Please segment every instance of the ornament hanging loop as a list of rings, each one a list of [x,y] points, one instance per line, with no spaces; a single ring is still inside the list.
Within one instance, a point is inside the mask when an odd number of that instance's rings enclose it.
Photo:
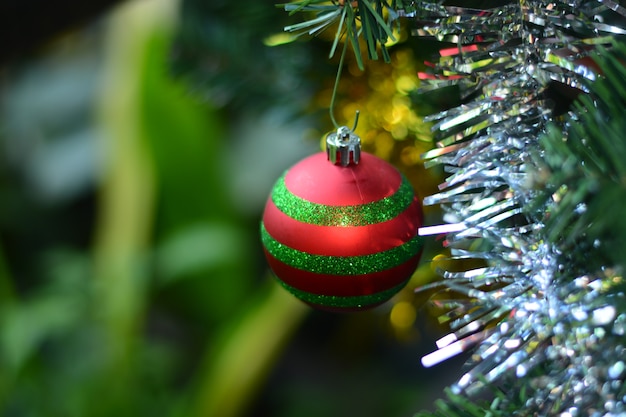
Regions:
[[[344,65],[345,57],[347,49],[347,39],[344,43],[338,66],[334,84],[333,87],[329,109],[329,114],[331,121],[336,129],[340,129],[340,125],[337,122],[334,116],[335,101],[337,94],[342,71]],[[357,115],[355,122],[355,127],[351,130],[355,130],[358,119],[358,110]]]
[[[330,118],[337,131],[327,135],[326,142],[327,158],[332,164],[344,166],[345,167],[352,164],[357,165],[360,159],[361,143],[360,137],[353,133],[357,126],[360,112],[357,110],[353,127],[351,130],[346,126],[340,126],[336,121],[334,115],[334,105],[346,53],[348,41],[346,40],[340,57],[339,64],[331,97],[329,110]]]
[[[352,131],[355,131],[357,127],[360,114],[360,112],[361,111],[357,110],[356,111],[354,123],[352,129]]]

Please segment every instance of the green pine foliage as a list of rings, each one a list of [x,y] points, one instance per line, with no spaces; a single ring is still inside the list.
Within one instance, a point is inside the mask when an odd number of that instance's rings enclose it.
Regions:
[[[623,267],[626,259],[626,219],[621,206],[626,200],[626,143],[624,136],[626,132],[626,119],[623,114],[626,103],[626,44],[616,42],[611,49],[600,49],[593,58],[600,70],[599,79],[588,83],[589,93],[580,95],[562,129],[555,124],[541,140],[542,149],[535,159],[539,169],[536,175],[538,189],[543,189],[534,207],[547,202],[548,206],[545,221],[547,238],[560,248],[565,263],[593,272],[608,266]]]
[[[433,412],[422,412],[418,413],[413,417],[504,417],[508,415],[497,408],[499,400],[492,402],[493,407],[483,402],[478,402],[463,395],[453,393],[450,389],[445,389],[445,399],[437,399],[434,404],[437,409]]]
[[[393,28],[398,28],[397,14],[393,10],[402,10],[410,4],[401,0],[362,0],[341,2],[336,0],[330,2],[326,0],[302,0],[280,5],[291,14],[298,12],[306,12],[315,16],[303,22],[287,26],[285,30],[297,33],[298,37],[304,34],[317,35],[332,25],[335,32],[330,54],[332,58],[338,45],[345,35],[346,43],[351,45],[358,67],[364,71],[361,44],[365,43],[368,59],[377,60],[381,54],[385,62],[390,62],[390,57],[387,42],[397,40],[393,32]]]

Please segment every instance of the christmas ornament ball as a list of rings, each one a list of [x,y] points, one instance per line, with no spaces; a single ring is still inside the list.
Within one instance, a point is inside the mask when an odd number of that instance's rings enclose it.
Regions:
[[[333,311],[356,311],[379,305],[403,288],[417,266],[422,248],[422,239],[416,234],[423,220],[421,203],[407,179],[393,166],[376,156],[359,151],[341,166],[333,163],[335,159],[334,150],[333,155],[321,152],[305,158],[288,170],[277,181],[266,204],[261,224],[261,238],[269,265],[279,282],[296,297],[316,308]]]

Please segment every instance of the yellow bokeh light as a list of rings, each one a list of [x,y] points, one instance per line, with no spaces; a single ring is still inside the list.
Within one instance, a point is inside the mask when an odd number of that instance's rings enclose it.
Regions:
[[[400,157],[403,164],[407,166],[411,166],[421,162],[421,154],[416,147],[407,147],[402,150]]]
[[[402,124],[394,124],[391,130],[391,134],[395,140],[401,140],[405,139],[408,135],[408,130],[406,126]]]
[[[447,260],[447,257],[446,256],[442,254],[438,254],[432,258],[431,267],[433,271],[435,271],[442,261],[443,262]]]
[[[417,88],[417,83],[415,78],[407,75],[400,75],[396,80],[396,87],[397,91],[403,94],[407,94]]]
[[[394,141],[388,132],[381,132],[376,134],[373,141],[375,145],[375,151],[378,156],[388,161],[390,157],[394,148]]]
[[[390,322],[394,329],[401,331],[406,330],[413,326],[415,322],[417,315],[415,307],[410,302],[404,301],[400,301],[394,305],[391,311],[390,316]]]

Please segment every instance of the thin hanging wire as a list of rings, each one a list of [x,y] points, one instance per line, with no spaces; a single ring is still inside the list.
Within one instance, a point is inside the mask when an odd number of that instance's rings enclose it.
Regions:
[[[331,121],[336,130],[342,127],[336,120],[334,114],[335,102],[341,77],[345,59],[348,44],[347,39],[344,42],[342,51],[340,57],[336,76],[333,88],[329,109],[329,113]],[[353,126],[351,130],[355,132],[358,122],[360,113],[357,109]]]

